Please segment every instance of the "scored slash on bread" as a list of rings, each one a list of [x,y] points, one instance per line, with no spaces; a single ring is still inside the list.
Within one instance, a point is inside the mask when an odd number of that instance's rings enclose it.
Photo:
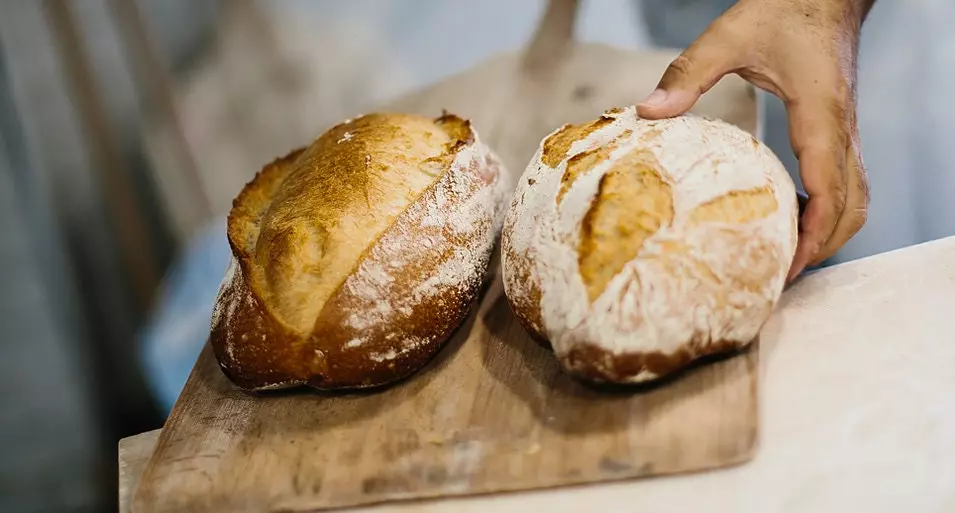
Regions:
[[[209,339],[220,366],[228,378],[243,389],[258,390],[304,385],[324,389],[369,387],[393,382],[421,368],[440,348],[463,319],[484,281],[510,191],[505,168],[467,121],[447,113],[436,119],[400,114],[372,114],[349,120],[330,129],[309,146],[267,165],[237,196],[228,220],[228,238],[234,256],[219,291]]]
[[[778,300],[796,247],[797,211],[795,188],[785,169],[769,148],[736,126],[690,115],[656,121],[639,119],[634,107],[611,110],[592,122],[564,126],[545,138],[519,181],[504,223],[502,238],[502,270],[505,292],[513,311],[536,340],[549,342],[566,371],[591,380],[624,383],[655,380],[678,371],[701,357],[742,348],[755,338]]]
[[[503,223],[502,266],[505,293],[519,321],[535,339],[551,346],[567,371],[594,381],[642,382],[670,375],[703,357],[740,348],[753,341],[778,300],[796,244],[797,205],[793,183],[772,151],[748,134],[726,123],[690,116],[658,121],[640,120],[632,108],[611,110],[593,122],[564,126],[545,139],[519,182],[508,210],[509,180],[499,159],[482,143],[469,123],[447,112],[435,120],[400,114],[370,114],[335,126],[310,145],[266,166],[238,195],[229,216],[228,233],[233,258],[217,299],[209,338],[222,370],[239,387],[256,390],[304,385],[325,389],[371,387],[395,381],[421,368],[459,326],[486,278],[492,251]]]

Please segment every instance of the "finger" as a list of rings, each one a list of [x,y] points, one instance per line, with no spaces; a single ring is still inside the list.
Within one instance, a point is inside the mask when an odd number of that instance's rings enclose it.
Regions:
[[[866,172],[861,156],[858,137],[856,134],[850,141],[846,152],[847,172],[847,191],[845,207],[831,235],[827,241],[808,265],[815,265],[831,257],[863,227],[867,217],[867,209],[869,201],[869,190]]]
[[[829,241],[844,210],[847,198],[846,150],[847,146],[847,119],[841,102],[825,98],[803,101],[789,101],[788,108],[791,140],[794,152],[799,161],[800,173],[805,190],[810,197],[800,221],[800,234],[795,256],[789,274],[789,279],[793,278],[812,262]]]
[[[655,119],[677,116],[687,112],[705,92],[712,88],[723,76],[737,67],[737,52],[731,38],[722,37],[722,31],[713,26],[709,29],[669,65],[654,91],[642,102],[637,105],[639,115],[644,118]]]

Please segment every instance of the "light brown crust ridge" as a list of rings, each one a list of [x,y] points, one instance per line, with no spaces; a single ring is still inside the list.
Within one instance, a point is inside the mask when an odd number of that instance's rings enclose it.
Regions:
[[[264,296],[278,319],[299,333],[306,334],[322,306],[340,285],[364,252],[408,206],[414,202],[449,169],[452,160],[473,138],[469,123],[450,114],[436,120],[402,114],[370,114],[336,126],[319,137],[295,160],[273,192],[259,225],[255,247],[246,249],[258,263],[251,278],[257,291]]]
[[[315,172],[327,171],[315,149],[299,150],[264,167],[237,197],[228,221],[228,234],[235,261],[222,284],[213,317],[210,341],[223,372],[240,388],[255,390],[303,385],[324,389],[355,388],[381,385],[400,379],[419,369],[433,356],[462,321],[485,278],[490,257],[503,215],[501,188],[503,168],[496,156],[479,143],[468,122],[447,113],[430,123],[433,131],[446,134],[440,142],[446,151],[419,159],[421,166],[436,171],[435,180],[416,197],[408,198],[405,207],[361,253],[314,315],[305,332],[284,319],[275,302],[268,289],[267,274],[276,261],[257,254],[259,228],[287,178],[300,167],[302,158],[311,150]],[[413,153],[384,148],[393,153],[391,163],[415,166]],[[398,146],[419,145],[422,131],[410,138],[385,139],[384,145],[396,140]],[[327,131],[318,141],[342,137],[348,122]],[[371,122],[400,124],[409,117],[380,118]],[[412,117],[411,122],[427,133],[427,125]],[[370,165],[383,165],[371,152]],[[294,261],[286,252],[280,258]],[[294,208],[294,199],[284,208]]]
[[[601,295],[609,282],[639,253],[645,240],[672,222],[674,213],[671,187],[661,177],[658,170],[660,165],[649,151],[637,149],[622,157],[600,180],[597,194],[585,216],[581,226],[581,238],[578,249],[579,269],[591,302]]]
[[[593,132],[611,123],[614,119],[606,116],[602,116],[594,121],[575,125],[571,124],[564,125],[556,132],[545,139],[542,146],[541,161],[549,167],[555,167],[568,156],[572,144],[577,141],[585,138]]]
[[[725,223],[740,224],[767,217],[778,210],[778,204],[772,189],[768,186],[741,191],[732,191],[726,194],[699,206],[690,214],[688,222],[692,224],[697,224],[716,221]]]

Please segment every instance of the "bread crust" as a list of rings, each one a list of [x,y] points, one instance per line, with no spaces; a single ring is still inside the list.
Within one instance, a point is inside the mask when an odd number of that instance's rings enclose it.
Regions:
[[[219,291],[209,339],[221,369],[232,382],[243,389],[258,390],[304,386],[322,389],[362,388],[384,385],[414,373],[432,358],[464,319],[486,276],[491,254],[500,230],[508,194],[506,169],[467,122],[448,113],[433,121],[436,130],[445,129],[452,136],[443,155],[426,159],[432,169],[439,162],[440,174],[361,253],[353,266],[319,309],[307,331],[298,330],[283,318],[260,280],[268,271],[255,254],[257,230],[275,195],[306,149],[298,150],[265,166],[236,198],[228,222],[228,237],[234,256]],[[406,117],[375,114],[383,118],[374,122],[391,123],[400,129]],[[401,164],[409,161],[398,149]]]
[[[589,381],[635,383],[655,380],[676,373],[700,358],[744,348],[756,337],[779,298],[796,245],[798,211],[794,185],[782,165],[771,151],[750,135],[726,123],[690,116],[656,121],[640,120],[633,107],[608,111],[595,122],[564,126],[545,138],[519,181],[506,216],[502,236],[502,270],[505,293],[515,315],[535,340],[549,342],[565,370]]]

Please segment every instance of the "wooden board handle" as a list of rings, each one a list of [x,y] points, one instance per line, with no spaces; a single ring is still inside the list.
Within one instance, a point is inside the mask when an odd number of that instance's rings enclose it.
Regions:
[[[564,57],[566,51],[573,39],[573,32],[580,0],[549,0],[533,37],[524,53],[523,66],[527,71],[536,71],[550,69]]]

